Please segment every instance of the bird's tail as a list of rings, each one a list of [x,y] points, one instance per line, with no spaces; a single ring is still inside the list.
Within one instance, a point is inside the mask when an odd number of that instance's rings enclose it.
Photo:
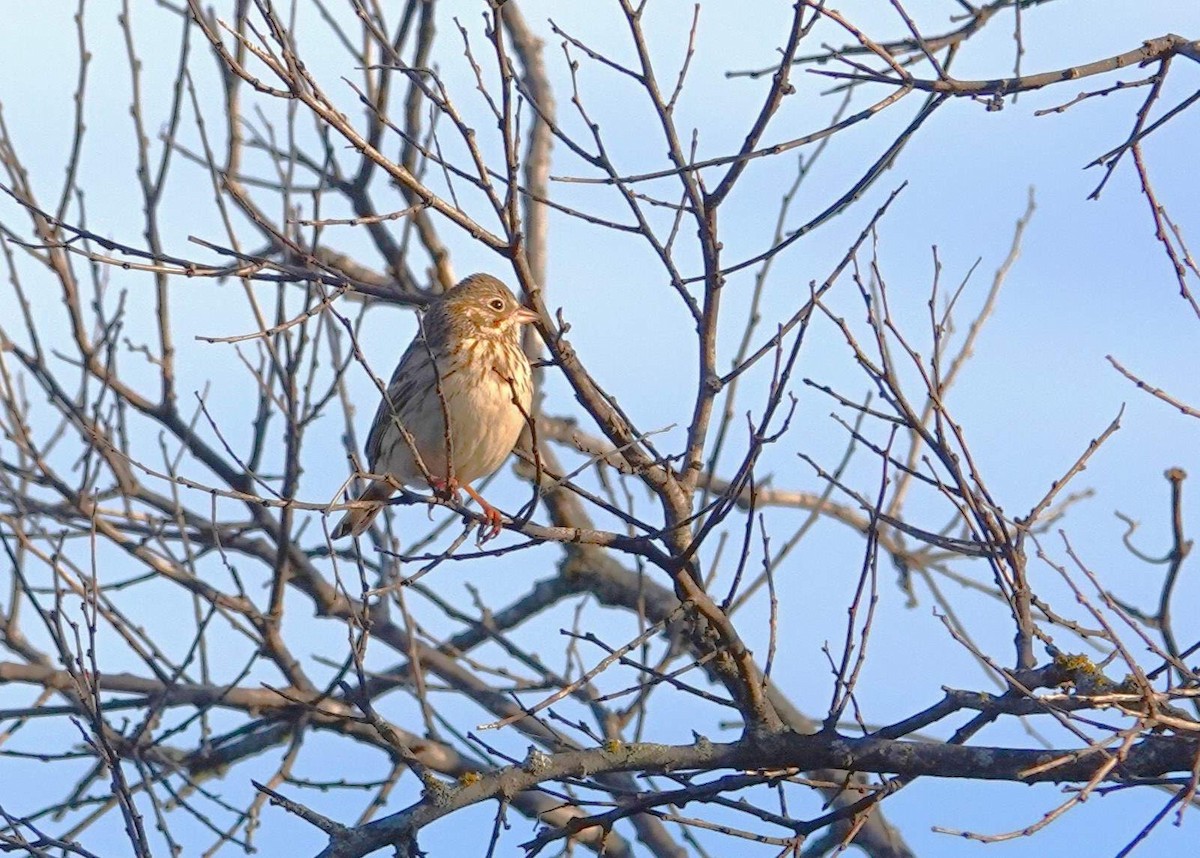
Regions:
[[[331,533],[332,539],[337,540],[349,535],[357,537],[367,530],[374,519],[382,508],[382,502],[388,499],[395,491],[386,481],[371,481],[369,486],[356,498],[356,502],[377,502],[381,505],[371,507],[350,509],[341,520]]]

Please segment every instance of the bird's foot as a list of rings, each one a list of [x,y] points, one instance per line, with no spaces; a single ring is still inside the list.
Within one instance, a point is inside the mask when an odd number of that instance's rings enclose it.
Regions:
[[[455,503],[461,504],[460,486],[456,478],[444,478],[434,477],[430,479],[430,485],[436,496],[444,500],[451,501]]]
[[[480,545],[496,537],[501,533],[503,524],[501,513],[487,502],[469,485],[464,484],[462,488],[477,502],[485,519],[480,528]]]
[[[498,536],[503,528],[503,519],[501,513],[487,502],[468,484],[460,484],[456,478],[441,478],[435,477],[430,480],[431,488],[438,497],[458,504],[462,503],[460,490],[466,492],[479,506],[484,519],[481,525],[480,543],[486,542]]]

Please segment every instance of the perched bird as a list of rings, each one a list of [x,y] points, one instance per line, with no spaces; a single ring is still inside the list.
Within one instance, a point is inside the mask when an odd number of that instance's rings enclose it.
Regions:
[[[439,493],[452,495],[462,486],[479,504],[495,536],[501,529],[500,514],[477,494],[468,484],[494,472],[513,449],[529,414],[532,396],[531,367],[520,345],[520,327],[537,319],[536,313],[522,306],[504,284],[488,274],[473,274],[433,301],[424,312],[418,334],[402,355],[377,411],[365,447],[370,472],[404,485],[428,485]],[[349,510],[331,534],[334,539],[364,533],[395,488],[388,480],[374,480],[356,500],[379,502],[379,506]]]

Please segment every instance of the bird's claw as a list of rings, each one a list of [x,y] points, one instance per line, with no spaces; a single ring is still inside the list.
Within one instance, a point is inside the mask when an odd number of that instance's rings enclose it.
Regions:
[[[478,544],[486,543],[500,534],[503,529],[503,519],[501,513],[487,502],[468,484],[460,484],[456,478],[441,478],[435,477],[430,479],[430,485],[436,496],[459,505],[463,504],[460,490],[464,490],[468,495],[479,504],[483,520],[480,524]]]
[[[453,478],[448,479],[435,477],[430,479],[430,486],[436,496],[444,500],[451,501],[457,504],[462,504],[459,482]]]
[[[503,521],[500,512],[493,507],[487,506],[483,511],[484,521],[480,525],[478,542],[482,545],[499,535],[502,531],[503,527]]]
[[[503,527],[503,521],[500,512],[494,507],[485,501],[482,496],[469,485],[463,485],[464,489],[471,498],[476,501],[479,506],[484,519],[480,526],[479,544],[483,544],[499,535]]]

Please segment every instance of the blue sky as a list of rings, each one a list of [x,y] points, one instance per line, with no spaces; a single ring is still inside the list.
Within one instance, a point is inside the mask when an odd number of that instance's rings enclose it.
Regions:
[[[859,204],[781,255],[764,300],[767,319],[786,317],[829,270],[888,192],[909,182],[879,230],[878,253],[896,315],[919,349],[928,349],[927,303],[936,245],[944,284],[956,283],[980,260],[961,302],[964,320],[982,299],[1033,187],[1038,207],[994,314],[950,403],[995,494],[1010,516],[1026,512],[1124,406],[1122,428],[1074,485],[1095,491],[1063,524],[1066,535],[1114,594],[1150,608],[1162,574],[1124,551],[1116,510],[1144,522],[1137,543],[1152,555],[1166,550],[1168,466],[1199,474],[1197,422],[1142,394],[1110,367],[1106,354],[1188,402],[1200,404],[1196,372],[1198,319],[1180,298],[1129,161],[1119,167],[1099,201],[1086,199],[1101,175],[1083,165],[1125,139],[1144,89],[1091,100],[1060,114],[1033,114],[1116,79],[1106,76],[1022,96],[997,113],[966,101],[948,104],[933,117]],[[673,450],[688,419],[693,366],[690,324],[643,243],[556,215],[552,220],[547,285],[550,306],[563,306],[574,345],[591,370],[645,429],[673,426],[661,443]],[[1097,854],[1116,853],[1165,800],[1159,793],[1113,794],[1074,809],[1041,835],[986,847],[931,831],[933,826],[993,833],[1032,824],[1063,797],[1054,789],[925,780],[884,805],[918,855],[1066,855],[1080,842]],[[34,184],[55,201],[70,139],[77,58],[71,7],[12,3],[0,35],[0,96],[6,122]],[[680,127],[697,127],[699,154],[722,154],[738,144],[767,84],[724,73],[769,64],[776,52],[790,4],[703,3],[698,34],[698,59],[677,116]],[[867,722],[884,724],[935,702],[942,686],[995,690],[967,653],[948,637],[927,596],[909,608],[882,565],[881,606],[859,697]],[[832,525],[813,533],[780,581],[781,601],[798,607],[783,626],[774,678],[802,709],[820,715],[829,701],[831,678],[820,647],[841,639],[846,599],[862,556],[860,539]],[[128,73],[113,8],[88,9],[86,31],[93,56],[82,179],[91,229],[133,245],[141,242],[138,194],[134,194]],[[1191,0],[1061,2],[1025,12],[1023,70],[1044,71],[1120,53],[1167,31],[1200,38],[1200,7]],[[178,280],[172,284],[182,395],[205,390],[237,441],[255,396],[232,346],[198,343],[194,336],[248,333],[255,325],[237,284]],[[625,173],[663,168],[665,149],[633,85],[587,62],[579,73],[581,92]],[[844,191],[913,115],[914,100],[839,135],[806,184],[789,223],[802,223]],[[820,482],[796,453],[832,465],[847,441],[828,398],[798,383],[797,427],[765,460],[777,486],[819,491]],[[1188,237],[1200,234],[1195,165],[1200,113],[1193,109],[1156,134],[1144,146],[1155,188]],[[546,20],[628,59],[628,38],[610,4],[544,1],[522,4],[527,18],[544,35],[563,122],[578,131],[565,96],[565,61]],[[752,165],[721,217],[728,260],[763,249],[793,162],[789,155]],[[178,255],[211,258],[187,237],[224,238],[207,175],[179,162],[162,211],[167,250]],[[468,583],[494,608],[552,569],[553,549],[511,560],[444,566],[431,586],[466,605]],[[146,86],[148,129],[156,134],[174,77],[179,25],[148,2],[133,9]],[[797,375],[858,397],[867,387],[835,329],[814,325]],[[764,143],[787,140],[825,125],[835,103],[825,78],[802,74]],[[375,372],[386,374],[416,325],[408,311],[381,307],[368,314],[361,343]],[[1012,73],[1012,27],[998,21],[958,59],[958,77],[997,77]],[[382,774],[377,756],[319,735],[306,749],[301,775],[328,778],[331,769]],[[672,70],[683,55],[690,4],[650,6],[647,29],[661,67]],[[1008,656],[1011,629],[999,604],[964,590],[953,597],[987,651]],[[433,856],[471,854],[472,822],[489,825],[489,805],[431,829],[421,843]],[[318,503],[333,497],[346,475],[343,456],[311,452],[301,494]],[[264,855],[307,854],[320,846],[311,828],[268,810],[274,838],[258,844]],[[149,280],[114,270],[112,286],[129,291],[131,341],[153,339]],[[301,40],[306,60],[331,91],[354,104],[339,76],[352,74],[332,45]],[[302,599],[289,606],[308,653],[341,653],[345,632],[310,620]],[[729,280],[722,357],[732,356],[750,297],[751,271]],[[904,35],[889,3],[840,3],[840,11],[882,39]],[[60,792],[62,779],[45,765],[4,762],[23,771],[29,811]],[[457,272],[504,271],[500,259],[447,228]],[[440,72],[477,122],[480,113],[457,43],[443,54]],[[521,638],[530,647],[562,659],[559,629],[574,621],[564,605]],[[1198,835],[1190,815],[1181,830],[1163,824],[1137,854],[1181,853]],[[559,182],[553,193],[592,210],[618,211],[612,190]],[[1179,59],[1158,108],[1172,105],[1200,87],[1200,66]],[[302,798],[341,822],[353,822],[366,799],[308,792]],[[688,741],[694,725],[666,704],[650,728],[656,741]],[[766,651],[766,600],[756,597],[738,618],[752,649]],[[235,805],[250,794],[249,779],[272,772],[276,759],[251,762],[220,788]],[[162,608],[145,619],[167,641],[186,603],[164,586]],[[360,369],[352,380],[361,437],[374,407],[373,384]],[[326,240],[373,263],[365,237],[347,227],[328,230]],[[550,413],[578,413],[566,384],[551,376],[544,383]],[[523,488],[503,470],[488,497],[511,509],[523,502]],[[945,2],[908,4],[930,31],[948,30]],[[1069,612],[1072,594],[1042,565],[1034,585]],[[637,630],[590,604],[583,615],[623,641]],[[849,284],[829,297],[832,310],[860,321],[862,304]],[[981,733],[979,742],[1025,744],[1032,740],[1013,722]],[[927,498],[910,508],[917,526],[937,530],[945,511]],[[392,694],[388,716],[419,730],[416,706]],[[116,819],[98,829],[101,854],[120,854],[121,833]],[[861,452],[850,473],[860,487],[877,478],[877,463]],[[560,145],[552,171],[559,176],[589,175]],[[211,840],[200,827],[180,822],[188,855]],[[773,511],[780,541],[804,518],[799,512]],[[462,22],[480,39],[478,5],[460,1]],[[34,308],[51,327],[62,313],[51,295]],[[476,709],[449,709],[461,727],[489,720]],[[1196,605],[1197,584],[1185,574],[1176,604]],[[212,76],[196,75],[201,102],[218,99]],[[1182,611],[1180,637],[1193,641],[1200,628]],[[1062,536],[1043,537],[1049,555],[1064,560]],[[336,450],[342,427],[331,418],[321,427]],[[507,735],[496,740],[520,757],[524,740]],[[448,12],[438,23],[447,42],[458,38]],[[244,641],[229,640],[229,662],[244,656]],[[728,737],[709,712],[702,732]],[[2,199],[0,221],[19,220],[9,200]],[[181,138],[196,145],[194,122],[185,121]],[[742,402],[741,408],[761,408],[761,392]],[[0,308],[11,314],[13,297],[4,289]],[[430,611],[435,635],[450,628]],[[34,723],[26,739],[50,728]],[[378,667],[395,657],[378,651]]]

